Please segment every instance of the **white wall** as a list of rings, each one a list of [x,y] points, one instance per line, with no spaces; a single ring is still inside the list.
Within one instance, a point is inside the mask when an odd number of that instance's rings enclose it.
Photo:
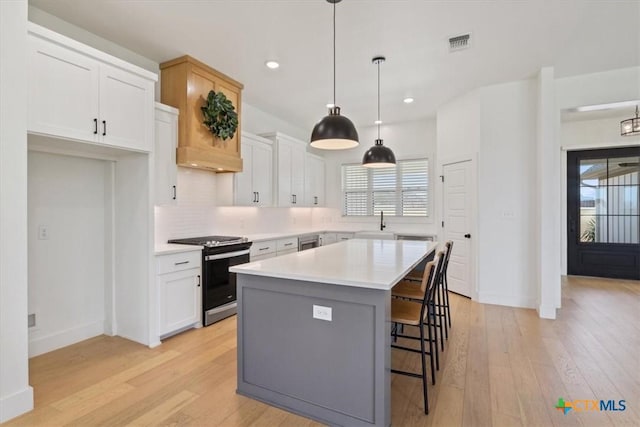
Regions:
[[[486,87],[481,89],[481,138],[478,159],[478,274],[478,300],[483,302],[534,308],[536,299],[535,270],[535,211],[535,185],[536,87],[533,79]]]
[[[30,345],[29,356],[35,356],[103,333],[105,314],[105,240],[112,236],[105,236],[105,213],[112,208],[104,202],[109,199],[105,193],[110,179],[105,161],[35,152],[28,152],[28,181],[29,309],[29,313],[36,313],[36,326],[29,330]],[[49,239],[41,240],[38,235],[39,226],[46,226]]]
[[[475,254],[471,268],[476,273],[472,293],[482,302],[515,306],[534,307],[536,298],[534,253],[535,247],[530,243],[534,237],[535,181],[535,134],[536,98],[535,83],[532,79],[485,87],[464,95],[448,103],[438,110],[438,165],[449,162],[472,159],[477,161],[477,187],[474,202],[476,215],[471,231]]]
[[[0,1],[0,218],[0,423],[33,409],[33,391],[28,382],[27,277],[27,167],[26,102],[24,91],[26,84],[26,40],[27,0],[13,1]]]
[[[347,163],[361,163],[364,154],[374,143],[377,136],[377,130],[375,126],[358,129],[360,145],[351,150],[329,151],[323,153],[326,163],[326,208],[312,208],[313,228],[339,230],[378,229],[380,221],[379,217],[342,217],[342,210],[341,165]],[[436,169],[436,127],[435,120],[429,120],[425,120],[386,125],[381,125],[381,136],[385,145],[393,151],[397,160],[428,157],[430,170],[430,196],[433,196],[437,176]],[[384,217],[388,231],[431,233],[437,234],[436,220],[438,216],[435,211],[436,205],[431,197],[430,210],[431,214],[430,218],[420,218]]]
[[[255,134],[270,133],[276,131],[304,141],[308,141],[312,129],[305,129],[297,125],[277,117],[251,105],[243,102],[242,107],[242,130],[248,132]]]

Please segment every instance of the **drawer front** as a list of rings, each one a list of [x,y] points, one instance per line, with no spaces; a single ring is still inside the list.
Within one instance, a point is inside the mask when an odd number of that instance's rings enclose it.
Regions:
[[[160,255],[156,256],[156,264],[157,274],[162,274],[189,269],[201,267],[202,251],[190,251],[188,252],[184,252],[165,255]]]
[[[290,238],[278,240],[276,245],[276,249],[278,253],[285,251],[289,251],[293,249],[297,251],[298,247],[298,239],[299,238],[295,237],[294,238]]]
[[[250,252],[250,256],[253,260],[254,257],[272,253],[276,253],[277,243],[275,240],[270,241],[254,242],[251,247]]]
[[[352,239],[354,237],[354,233],[337,233],[336,235],[337,241],[340,241]]]

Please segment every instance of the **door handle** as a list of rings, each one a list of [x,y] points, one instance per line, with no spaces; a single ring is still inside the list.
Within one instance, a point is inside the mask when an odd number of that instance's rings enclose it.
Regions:
[[[106,136],[106,131],[107,133],[106,128],[107,130],[106,121],[107,120],[103,120],[102,122],[103,126],[103,131],[102,135],[105,136]]]
[[[471,234],[465,234],[464,236],[465,238],[470,239],[471,238]]]

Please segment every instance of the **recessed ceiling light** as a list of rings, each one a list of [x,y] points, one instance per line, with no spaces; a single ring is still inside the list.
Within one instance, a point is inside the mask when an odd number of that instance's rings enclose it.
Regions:
[[[268,60],[270,61],[266,61],[265,64],[268,68],[272,69],[276,69],[279,68],[280,64],[277,62],[273,60]]]
[[[414,98],[411,97],[407,97],[403,99],[403,101],[404,103],[409,104],[414,102]]]
[[[375,120],[374,123],[376,125],[382,124],[382,121],[380,120]]]

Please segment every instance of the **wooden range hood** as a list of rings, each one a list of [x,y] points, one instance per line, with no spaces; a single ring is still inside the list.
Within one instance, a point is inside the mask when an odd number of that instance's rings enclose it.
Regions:
[[[161,99],[162,103],[178,108],[180,112],[179,119],[179,131],[176,161],[179,166],[202,169],[218,172],[241,172],[243,165],[241,157],[241,93],[243,85],[203,63],[189,56],[184,56],[160,64],[161,74]],[[233,104],[238,114],[239,125],[234,137],[224,141],[213,136],[203,124],[203,115],[201,109],[210,90],[223,93]]]

